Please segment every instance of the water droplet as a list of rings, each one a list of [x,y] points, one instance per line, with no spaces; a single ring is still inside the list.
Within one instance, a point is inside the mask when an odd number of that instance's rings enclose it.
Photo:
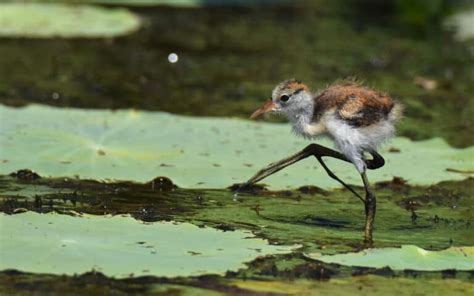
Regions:
[[[168,56],[168,60],[170,63],[174,63],[178,62],[179,57],[178,56],[176,53],[170,53]]]

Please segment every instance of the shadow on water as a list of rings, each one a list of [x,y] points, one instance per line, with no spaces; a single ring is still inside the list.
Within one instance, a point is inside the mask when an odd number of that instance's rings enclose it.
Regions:
[[[96,215],[110,215],[130,214],[137,219],[149,222],[164,220],[173,220],[175,215],[184,215],[199,208],[200,204],[199,191],[178,189],[167,177],[158,177],[151,181],[143,184],[130,182],[103,183],[91,180],[79,180],[72,178],[43,179],[39,175],[28,170],[22,170],[0,179],[0,186],[2,193],[2,202],[1,211],[10,214],[18,213],[29,210],[44,213],[54,211],[66,214],[77,215],[84,213]]]

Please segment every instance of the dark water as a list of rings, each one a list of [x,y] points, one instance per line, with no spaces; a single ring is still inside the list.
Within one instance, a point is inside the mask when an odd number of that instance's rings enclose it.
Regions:
[[[140,31],[127,37],[110,39],[42,40],[3,39],[0,43],[0,103],[17,106],[29,103],[37,103],[85,108],[135,108],[201,116],[233,116],[246,117],[268,96],[276,83],[287,78],[295,77],[306,82],[315,90],[341,78],[357,76],[369,85],[388,92],[406,105],[407,118],[400,127],[400,134],[417,140],[441,135],[455,146],[473,146],[474,86],[473,56],[467,45],[454,42],[450,33],[439,29],[443,8],[430,14],[418,12],[421,20],[417,26],[411,25],[394,1],[381,4],[376,1],[304,1],[299,3],[246,7],[213,6],[202,8],[133,8],[143,19],[145,24]],[[414,84],[416,75],[436,80],[439,86],[431,92]],[[179,58],[178,63],[170,63],[167,56],[175,52]]]
[[[313,190],[309,191],[304,187],[294,190],[270,191],[262,187],[256,187],[249,191],[242,192],[238,201],[232,200],[232,189],[191,189],[179,188],[167,177],[158,177],[146,183],[122,182],[103,182],[70,178],[44,178],[27,170],[21,170],[8,176],[0,176],[0,212],[8,214],[20,214],[26,211],[33,211],[41,213],[56,212],[75,216],[81,213],[96,215],[113,215],[130,214],[137,219],[148,222],[165,220],[187,222],[215,227],[224,230],[244,229],[257,230],[257,234],[280,244],[291,244],[297,241],[305,243],[310,251],[314,243],[310,236],[318,237],[320,243],[336,250],[362,242],[362,228],[364,221],[363,204],[347,190],[335,190],[331,191]],[[471,230],[473,217],[471,213],[474,195],[474,177],[461,181],[450,181],[431,186],[415,186],[395,180],[376,183],[379,213],[376,235],[379,239],[378,244],[412,244],[416,238],[417,245],[430,249],[446,248],[453,243],[457,245],[471,245],[474,238],[464,235]],[[424,229],[425,237],[419,233],[410,231],[417,228]],[[313,235],[305,234],[308,226],[315,230]],[[332,228],[336,233],[317,233]]]

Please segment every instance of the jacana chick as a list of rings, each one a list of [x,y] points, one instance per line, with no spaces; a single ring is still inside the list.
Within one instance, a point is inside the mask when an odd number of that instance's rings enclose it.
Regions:
[[[272,174],[300,160],[312,155],[316,157],[328,174],[354,193],[364,202],[366,214],[365,237],[366,242],[372,242],[372,232],[376,206],[375,195],[372,191],[366,175],[366,169],[375,169],[384,165],[384,159],[376,151],[379,146],[395,134],[395,125],[402,115],[402,106],[391,99],[387,94],[374,90],[352,81],[336,83],[317,93],[313,94],[306,85],[295,79],[291,79],[282,82],[274,88],[271,99],[251,115],[252,120],[267,112],[281,113],[286,116],[290,122],[294,133],[308,139],[315,139],[319,136],[325,135],[332,139],[340,152],[315,144],[311,144],[298,153],[275,163],[271,164],[260,171],[243,185],[246,186],[255,183]],[[332,157],[353,163],[356,168],[361,175],[366,192],[365,199],[331,172],[322,160],[322,157]],[[366,159],[364,152],[372,154],[372,159]]]

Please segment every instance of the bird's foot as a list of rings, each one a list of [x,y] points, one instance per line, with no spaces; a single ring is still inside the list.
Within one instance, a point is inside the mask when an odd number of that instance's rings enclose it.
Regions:
[[[376,208],[376,199],[375,195],[370,191],[367,191],[365,199],[365,211],[366,217],[364,233],[364,244],[368,247],[372,246],[373,242],[373,227],[375,218]]]
[[[232,185],[229,189],[233,192],[232,198],[233,196],[233,201],[238,201],[238,195],[241,193],[245,193],[253,195],[258,195],[261,191],[265,190],[265,186],[264,185],[256,184],[252,182],[244,182],[246,183],[236,184]]]

